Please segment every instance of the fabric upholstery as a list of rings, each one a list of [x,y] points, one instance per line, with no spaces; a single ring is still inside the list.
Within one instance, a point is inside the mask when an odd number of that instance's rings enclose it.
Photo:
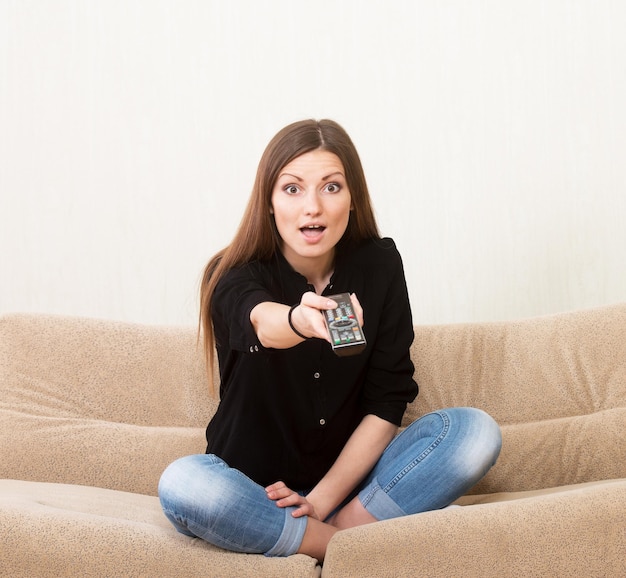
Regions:
[[[335,535],[327,552],[323,578],[395,578],[401,576],[427,576],[431,578],[445,578],[456,576],[465,578],[504,577],[615,577],[624,575],[626,555],[626,528],[624,520],[624,504],[626,500],[626,479],[606,484],[598,484],[490,503],[411,516],[350,529]],[[381,544],[383,549],[372,555],[372,544]]]
[[[0,576],[320,576],[327,577],[440,576],[610,576],[623,574],[626,547],[626,308],[625,304],[513,322],[417,327],[412,353],[421,394],[409,408],[404,424],[435,408],[463,405],[479,407],[491,413],[502,426],[504,443],[499,461],[484,480],[458,502],[466,507],[387,521],[338,533],[331,541],[323,568],[306,555],[279,559],[230,553],[176,533],[161,513],[155,489],[164,467],[179,456],[205,451],[204,429],[218,402],[210,394],[195,328],[150,326],[58,316],[13,314],[0,317],[0,536]]]
[[[201,353],[196,345],[196,334],[192,328],[164,328],[68,317],[13,315],[0,319],[0,413],[2,417],[0,477],[87,485],[155,495],[160,474],[169,463],[181,455],[205,452],[204,428],[217,403],[210,396]]]
[[[176,533],[162,513],[158,498],[86,486],[5,480],[0,480],[0,533],[2,540],[0,547],[0,560],[11,560],[10,573],[4,574],[0,566],[0,575],[15,578],[57,577],[67,576],[84,578],[103,577],[187,578],[191,576],[234,578],[249,576],[272,578],[278,576],[319,577],[320,570],[316,560],[302,554],[281,559],[229,552],[212,546],[202,540],[188,538]]]
[[[503,428],[503,449],[498,463],[473,491],[479,493],[526,490],[605,479],[626,477],[626,306],[612,306],[511,322],[417,327],[412,352],[421,393],[405,415],[405,424],[436,408],[461,405],[477,406],[490,413]]]

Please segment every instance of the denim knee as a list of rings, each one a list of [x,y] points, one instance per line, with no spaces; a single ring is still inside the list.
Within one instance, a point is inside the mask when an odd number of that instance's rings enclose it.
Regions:
[[[201,454],[182,458],[172,463],[164,472],[159,483],[159,496],[164,513],[177,530],[185,535],[198,537],[217,546],[233,551],[249,553],[263,553],[269,556],[288,556],[298,551],[307,525],[307,517],[293,518],[290,513],[296,508],[280,508],[266,496],[265,490],[238,470],[231,468],[217,456]]]
[[[501,447],[500,429],[492,418],[483,411],[472,408],[452,408],[428,414],[417,420],[393,440],[365,481],[359,494],[359,498],[364,507],[375,517],[380,520],[431,510],[443,508],[465,493],[483,477],[496,461]]]
[[[462,423],[467,427],[463,433],[466,437],[464,446],[459,450],[457,460],[461,460],[462,466],[473,485],[483,478],[495,464],[499,456],[502,446],[502,437],[500,428],[496,421],[486,412],[476,408],[468,407],[464,408],[453,408],[450,412],[456,411],[460,413]]]

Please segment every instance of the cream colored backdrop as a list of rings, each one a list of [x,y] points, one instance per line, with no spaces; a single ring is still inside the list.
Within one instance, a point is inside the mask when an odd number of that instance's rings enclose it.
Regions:
[[[383,2],[270,0],[0,0],[0,312],[39,311],[155,323],[196,323],[198,279],[205,260],[231,238],[247,198],[259,156],[270,137],[285,124],[304,117],[331,117],[346,126],[362,155],[382,232],[395,238],[403,255],[416,323],[508,319],[626,300],[626,3],[619,0],[387,0]]]

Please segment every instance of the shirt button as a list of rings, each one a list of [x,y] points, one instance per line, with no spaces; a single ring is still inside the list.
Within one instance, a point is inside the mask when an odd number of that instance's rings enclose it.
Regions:
[[[250,353],[253,353],[254,349],[253,346],[250,346],[249,351],[250,349]]]
[[[326,424],[326,420],[322,418],[322,419],[319,420],[320,425],[324,426]]]
[[[315,379],[319,379],[320,378],[320,374],[319,372],[315,372],[313,376]]]

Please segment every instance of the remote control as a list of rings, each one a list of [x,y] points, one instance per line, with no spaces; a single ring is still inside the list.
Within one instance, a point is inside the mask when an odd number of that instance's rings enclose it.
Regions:
[[[339,356],[347,356],[357,354],[364,350],[367,345],[363,331],[353,310],[352,304],[349,293],[343,293],[334,295],[327,296],[338,304],[337,309],[325,310],[323,313],[331,339],[331,344],[334,352]]]

